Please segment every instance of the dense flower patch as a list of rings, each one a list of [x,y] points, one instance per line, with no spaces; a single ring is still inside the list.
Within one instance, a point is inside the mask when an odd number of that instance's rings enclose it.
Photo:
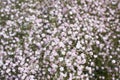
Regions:
[[[120,0],[0,0],[0,80],[119,80],[120,78]]]

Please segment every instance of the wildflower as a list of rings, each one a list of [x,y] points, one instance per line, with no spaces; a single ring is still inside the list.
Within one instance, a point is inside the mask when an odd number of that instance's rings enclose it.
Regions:
[[[64,67],[60,67],[60,71],[64,71]]]
[[[80,41],[78,41],[76,47],[78,49],[79,49],[83,46],[81,46]]]
[[[112,63],[116,63],[116,60],[112,60]]]

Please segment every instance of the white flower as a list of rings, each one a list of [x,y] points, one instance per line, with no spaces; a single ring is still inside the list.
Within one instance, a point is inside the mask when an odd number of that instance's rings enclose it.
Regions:
[[[59,46],[63,48],[65,47],[64,43],[63,42],[59,42]]]
[[[39,69],[39,65],[35,65],[37,66],[34,68]]]
[[[72,11],[69,12],[71,16],[73,13]]]
[[[72,80],[73,78],[73,77],[72,73],[69,73],[70,76],[68,80]]]
[[[91,2],[94,0],[87,0],[85,1]]]
[[[95,43],[99,45],[101,43],[99,41],[95,41],[97,42]]]
[[[83,50],[85,50],[85,47],[83,46],[80,48]]]
[[[89,35],[85,35],[85,39],[88,39],[89,37]]]
[[[19,80],[17,77],[15,80]]]
[[[23,77],[22,75],[21,79],[24,80],[27,75],[26,73],[23,73]]]
[[[4,64],[3,63],[1,59],[0,62],[0,66]]]
[[[66,77],[68,75],[65,73],[60,72],[60,74],[61,76]]]
[[[63,56],[64,55],[67,53],[64,51],[61,52]]]
[[[64,67],[60,67],[60,71],[64,71]]]
[[[118,9],[120,9],[120,3],[118,3]]]
[[[87,28],[85,27],[84,26],[83,31],[87,31]]]
[[[50,61],[54,61],[56,59],[52,56],[50,56]]]
[[[76,47],[78,49],[82,47],[80,43],[80,41],[78,41]]]
[[[81,57],[84,58],[85,58],[85,54],[83,53],[81,53]]]
[[[94,66],[94,62],[91,62],[90,65],[93,66]]]
[[[110,60],[113,56],[110,55]]]
[[[63,57],[61,57],[59,58],[60,62],[64,60]]]
[[[39,26],[42,21],[42,19],[38,19],[35,21],[38,26]]]
[[[92,71],[91,67],[88,67],[87,65],[86,70],[88,70],[91,75]]]
[[[51,43],[52,47],[53,46],[57,44],[54,42]]]
[[[112,60],[112,63],[116,63],[116,60]]]
[[[8,73],[12,70],[9,69],[7,69],[6,72]]]
[[[59,66],[55,64],[52,64],[53,69],[54,68],[57,68]]]
[[[30,21],[30,19],[26,17],[25,19],[26,21]]]
[[[78,70],[77,73],[80,77],[81,73],[82,75],[82,71]]]
[[[97,58],[98,56],[99,55],[94,55],[94,58]]]
[[[66,66],[70,67],[71,65],[72,67],[71,61],[68,59],[65,60]]]
[[[84,40],[82,38],[81,43],[84,44]]]
[[[43,33],[40,35],[43,37],[45,37],[45,34]]]
[[[69,29],[68,34],[72,34],[72,31],[70,30]]]
[[[48,71],[51,72],[51,68],[48,68]]]
[[[34,76],[32,75],[28,76],[30,77],[30,80],[34,80]]]

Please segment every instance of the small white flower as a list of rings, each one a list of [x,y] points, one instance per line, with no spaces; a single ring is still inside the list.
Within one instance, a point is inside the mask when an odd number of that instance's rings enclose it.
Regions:
[[[68,76],[67,75],[67,74],[60,72],[60,75],[64,77]]]
[[[120,9],[120,2],[118,5],[118,9]]]
[[[89,35],[85,35],[85,39],[88,39],[89,37]]]
[[[80,41],[78,41],[76,47],[78,49],[82,47],[80,43]]]
[[[95,43],[99,45],[101,43],[99,41],[95,41],[97,42]]]
[[[72,65],[69,59],[67,59],[65,60],[66,66],[70,66],[68,67],[72,66]]]
[[[81,53],[81,57],[84,58],[85,58],[85,54],[83,53]]]
[[[110,55],[110,58],[114,57]]]
[[[59,45],[61,47],[65,47],[64,43],[62,42],[60,42]]]
[[[17,77],[15,80],[19,80]]]
[[[22,79],[24,80],[27,75],[25,72],[21,78]]]
[[[55,64],[52,64],[53,69],[54,68],[57,68],[59,66]]]
[[[65,55],[66,54],[65,51],[60,52],[63,54],[61,55]]]
[[[85,27],[84,26],[83,31],[87,31],[87,28]]]
[[[64,67],[60,67],[60,71],[64,71]]]
[[[91,0],[87,0],[85,1],[92,2],[92,0]]]
[[[26,21],[30,21],[30,19],[29,18],[25,18]]]
[[[94,55],[94,58],[97,58],[98,56],[99,55]]]
[[[116,63],[116,61],[114,60],[112,60],[112,63]]]
[[[32,75],[30,75],[30,80],[34,80],[34,76]]]
[[[84,44],[84,40],[82,38],[81,43]]]
[[[69,12],[71,16],[73,13],[72,11]]]
[[[93,66],[94,66],[94,62],[91,62],[90,65]]]
[[[54,42],[52,42],[51,45],[53,46],[57,43]]]
[[[72,34],[72,31],[70,30],[69,29],[68,34]]]
[[[90,75],[92,72],[92,71],[91,67],[86,66],[88,67],[85,68],[89,71]]]
[[[0,62],[0,66],[4,64],[3,63],[1,59]]]
[[[84,45],[83,47],[81,47],[82,50],[86,50],[85,49]]]
[[[38,69],[39,67],[39,65],[35,65],[37,66],[34,68]]]
[[[114,6],[117,2],[118,1],[114,2],[116,1],[112,1],[112,3]]]
[[[43,15],[44,19],[45,18],[49,17],[47,15]]]
[[[82,71],[78,70],[80,71],[77,71],[77,75],[81,75]]]
[[[6,72],[8,73],[12,70],[9,69],[7,69]]]
[[[51,68],[48,68],[48,71],[51,72]]]
[[[43,37],[45,37],[45,34],[43,33],[40,35]]]
[[[61,57],[59,58],[60,62],[64,60],[63,57]]]

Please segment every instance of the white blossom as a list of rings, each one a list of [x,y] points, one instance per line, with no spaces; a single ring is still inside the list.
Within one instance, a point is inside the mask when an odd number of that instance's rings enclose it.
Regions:
[[[64,67],[60,67],[60,71],[64,71]]]
[[[81,46],[80,41],[78,41],[76,47],[78,49],[79,49],[83,46]]]
[[[120,37],[119,33],[120,27],[119,20],[119,15],[120,5],[119,0],[60,0],[38,0],[40,1],[28,0],[1,0],[0,9],[0,74],[0,78],[5,78],[6,80],[10,79],[21,80],[65,80],[63,79],[70,80],[87,80],[91,79],[102,80],[109,78],[111,80],[119,80],[119,60],[120,56],[119,54],[120,50],[119,45],[120,42],[119,37]],[[102,75],[105,73],[107,75]],[[112,64],[112,69],[111,67]]]
[[[112,60],[112,63],[116,63],[116,60]]]

